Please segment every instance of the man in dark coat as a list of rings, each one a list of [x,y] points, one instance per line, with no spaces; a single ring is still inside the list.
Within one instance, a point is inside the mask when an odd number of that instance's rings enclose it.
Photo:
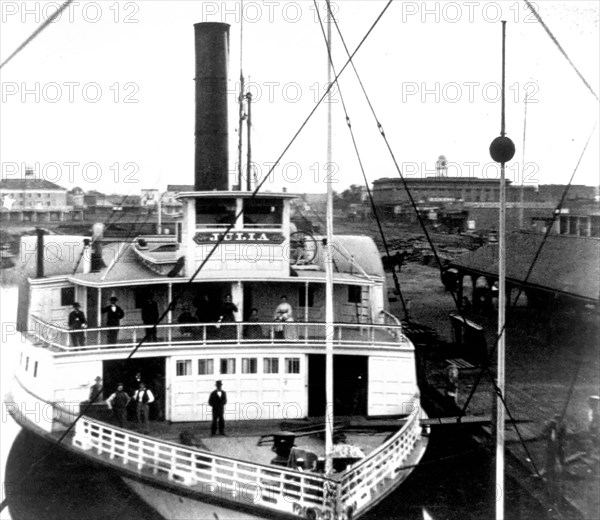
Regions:
[[[212,408],[212,416],[211,435],[216,435],[218,425],[219,435],[225,435],[224,428],[224,410],[227,400],[226,392],[222,388],[222,381],[218,380],[215,385],[216,389],[210,394],[208,403]]]
[[[146,329],[146,337],[148,341],[153,342],[158,341],[157,334],[157,330],[155,326],[157,324],[159,317],[159,312],[158,305],[151,293],[142,307],[141,314],[143,323],[146,325],[150,325],[150,327]]]
[[[72,346],[85,346],[85,341],[83,329],[87,327],[87,321],[84,313],[80,309],[80,304],[76,301],[73,305],[73,311],[69,314],[68,321],[69,328],[71,329],[71,336]]]
[[[209,323],[217,321],[216,310],[214,305],[210,301],[208,295],[204,294],[194,300],[194,305],[196,308],[196,314],[199,323]]]
[[[227,294],[224,301],[221,306],[219,321],[219,323],[235,323],[235,315],[238,311],[238,307],[233,303],[231,295]],[[236,336],[236,327],[229,325],[221,325],[221,337],[224,339],[234,339]]]
[[[103,400],[103,388],[102,379],[99,375],[95,379],[95,384],[90,387],[89,397],[89,401],[93,403],[99,402]]]
[[[120,321],[124,316],[124,312],[117,304],[118,299],[115,297],[110,297],[110,305],[106,306],[102,309],[102,313],[107,314],[106,327],[119,327]],[[107,340],[108,344],[116,344],[118,341],[118,329],[115,329],[107,331]]]
[[[106,402],[109,408],[112,409],[116,419],[120,427],[126,427],[127,407],[132,398],[125,392],[123,383],[119,383],[117,386],[117,391],[108,398]]]

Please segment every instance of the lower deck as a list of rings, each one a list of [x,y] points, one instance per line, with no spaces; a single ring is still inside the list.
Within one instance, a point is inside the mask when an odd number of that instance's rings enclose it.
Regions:
[[[333,472],[325,474],[322,460],[324,453],[320,430],[322,421],[226,421],[226,436],[211,437],[208,422],[172,423],[151,420],[148,426],[129,421],[124,428],[117,427],[102,403],[88,406],[74,426],[74,433],[64,433],[64,427],[48,432],[19,412],[19,407],[11,407],[9,411],[24,427],[38,432],[45,437],[57,440],[64,435],[63,445],[87,459],[115,469],[122,476],[175,496],[184,496],[202,502],[217,503],[226,508],[248,508],[256,513],[277,514],[276,518],[312,518],[331,517],[334,511],[341,510],[351,517],[357,517],[384,498],[407,477],[423,455],[428,440],[421,435],[421,412],[417,405],[407,417],[374,422],[363,418],[337,418],[338,434],[344,433],[346,439],[339,439],[333,450]],[[295,430],[295,443],[287,443],[288,450],[273,450],[273,434],[281,433],[282,428]],[[15,402],[21,398],[36,399],[24,386],[16,384],[17,395],[10,396]],[[58,422],[64,409],[56,408]]]
[[[324,417],[293,421],[251,420],[225,421],[225,436],[211,434],[211,421],[175,422],[150,420],[147,427],[139,425],[131,412],[126,429],[168,442],[176,443],[189,442],[189,446],[212,452],[221,456],[266,465],[271,464],[276,456],[274,449],[274,436],[282,432],[295,433],[294,448],[312,453],[319,459],[325,459],[324,429]],[[370,420],[363,416],[344,416],[336,418],[334,428],[334,438],[337,443],[358,448],[367,457],[375,450],[394,432],[398,431],[407,420],[401,418],[380,420]],[[111,424],[117,424],[109,410],[105,409],[103,405],[94,405],[90,416]],[[292,459],[287,467],[297,469]]]

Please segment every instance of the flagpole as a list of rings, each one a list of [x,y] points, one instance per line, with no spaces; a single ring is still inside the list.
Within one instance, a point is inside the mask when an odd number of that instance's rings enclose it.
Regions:
[[[326,247],[325,249],[326,289],[325,314],[326,328],[326,399],[325,422],[326,474],[329,475],[332,471],[333,432],[334,416],[334,400],[333,395],[334,391],[333,380],[334,376],[333,363],[333,322],[334,318],[333,307],[333,220],[333,192],[330,172],[328,170],[327,175]],[[332,162],[332,97],[330,88],[327,98],[327,169],[331,168]],[[332,70],[331,57],[332,43],[331,16],[329,0],[327,0],[327,45],[328,49],[327,64],[327,84],[331,86],[332,78]]]
[[[504,505],[505,494],[504,477],[504,449],[505,441],[504,437],[505,411],[503,399],[505,392],[505,313],[506,241],[506,231],[505,227],[506,203],[505,164],[513,158],[515,153],[515,146],[511,139],[506,137],[505,122],[505,65],[506,21],[502,21],[502,77],[501,100],[501,135],[490,144],[490,152],[492,159],[500,164],[500,200],[498,258],[499,267],[498,290],[498,329],[497,392],[495,426],[496,434],[496,469],[495,475],[496,485],[496,520],[504,520],[505,516]]]

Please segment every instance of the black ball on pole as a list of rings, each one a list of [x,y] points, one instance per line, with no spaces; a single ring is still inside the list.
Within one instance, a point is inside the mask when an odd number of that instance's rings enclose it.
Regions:
[[[491,144],[489,149],[492,159],[496,162],[500,163],[504,163],[510,161],[514,157],[515,153],[515,146],[512,140],[505,136],[499,136],[493,140]]]

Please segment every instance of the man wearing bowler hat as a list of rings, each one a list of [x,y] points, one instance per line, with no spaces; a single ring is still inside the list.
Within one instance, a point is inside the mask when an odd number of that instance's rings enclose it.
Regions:
[[[68,321],[69,328],[71,329],[71,340],[73,346],[85,346],[85,339],[83,329],[87,328],[87,321],[85,315],[81,310],[79,302],[73,302],[73,311],[69,314]]]
[[[110,298],[110,305],[106,306],[102,309],[102,313],[107,314],[106,327],[119,327],[120,321],[124,316],[124,311],[117,304],[118,299],[114,296]],[[119,332],[117,328],[107,331],[107,340],[108,344],[116,344],[118,340],[118,336]]]
[[[212,408],[212,416],[211,435],[215,435],[217,431],[217,426],[220,435],[225,435],[224,428],[224,408],[227,402],[226,392],[222,388],[222,381],[218,380],[215,384],[216,388],[210,395],[208,403]]]

